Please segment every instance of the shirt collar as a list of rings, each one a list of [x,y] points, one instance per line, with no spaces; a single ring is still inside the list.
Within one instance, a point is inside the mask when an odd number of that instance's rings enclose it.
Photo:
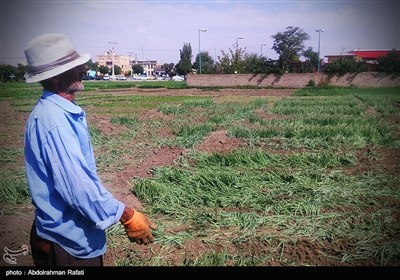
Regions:
[[[77,105],[73,102],[71,102],[57,94],[44,90],[43,89],[42,99],[48,100],[54,103],[66,111],[67,111],[73,114],[81,114],[83,113],[83,109],[79,106]]]

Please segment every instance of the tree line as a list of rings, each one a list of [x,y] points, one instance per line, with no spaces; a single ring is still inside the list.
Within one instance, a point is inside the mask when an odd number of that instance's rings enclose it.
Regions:
[[[283,32],[279,32],[272,36],[273,40],[273,44],[272,48],[279,56],[278,60],[273,60],[261,55],[254,53],[247,53],[245,48],[240,48],[237,42],[226,52],[222,50],[216,61],[206,52],[201,52],[197,55],[193,64],[191,64],[192,52],[190,43],[185,43],[182,49],[179,63],[175,67],[177,72],[182,75],[193,72],[199,72],[199,62],[201,59],[201,73],[206,74],[231,74],[236,73],[251,74],[265,74],[304,73],[315,72],[317,68],[319,58],[318,53],[314,51],[312,47],[306,47],[305,42],[310,39],[309,34],[305,32],[299,27],[288,26]],[[360,61],[344,57],[334,62],[329,63],[323,72],[328,73],[337,73],[341,74],[349,72],[351,73],[369,71],[364,61]],[[400,74],[400,53],[393,51],[386,56],[382,57],[377,60],[376,71],[381,72]],[[302,56],[305,60],[303,61],[299,60]]]
[[[221,54],[217,58],[215,62],[208,52],[201,52],[197,54],[193,63],[192,62],[193,55],[190,43],[185,43],[180,51],[180,59],[177,64],[171,63],[166,63],[160,66],[169,76],[180,75],[185,75],[189,73],[216,74],[232,74],[236,73],[251,74],[269,74],[298,73],[315,72],[317,68],[319,58],[318,53],[314,51],[312,47],[306,46],[305,42],[310,39],[310,35],[302,30],[300,27],[288,26],[283,32],[279,32],[272,36],[273,40],[273,44],[272,49],[280,56],[276,61],[259,54],[253,53],[248,53],[245,48],[240,48],[237,41],[228,51],[221,50]],[[358,61],[342,57],[343,58],[328,64],[323,71],[326,73],[346,73],[363,72],[368,71],[367,67],[364,61]],[[386,56],[382,57],[377,60],[376,71],[390,73],[400,74],[400,53],[393,51]],[[23,80],[28,70],[26,65],[18,64],[17,67],[9,65],[0,65],[0,81]],[[110,69],[106,66],[100,66],[90,60],[87,64],[87,68],[104,74],[109,73]],[[141,74],[144,70],[141,65],[137,64],[132,66],[132,73]],[[119,76],[122,70],[115,64],[114,73]],[[305,60],[303,61],[299,60],[302,56]]]

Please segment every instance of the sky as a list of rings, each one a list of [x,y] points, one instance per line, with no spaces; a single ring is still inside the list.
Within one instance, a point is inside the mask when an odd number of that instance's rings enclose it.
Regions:
[[[206,52],[216,60],[221,54],[221,50],[228,53],[236,43],[248,53],[261,54],[272,59],[277,59],[278,55],[272,48],[274,42],[272,36],[280,32],[284,32],[288,26],[299,27],[311,37],[305,43],[306,47],[312,47],[316,53],[320,42],[320,57],[344,53],[357,49],[400,49],[400,1],[376,0],[358,0],[339,1],[309,0],[273,1],[267,0],[249,1],[136,1],[128,0],[124,1],[110,0],[99,1],[57,0],[0,0],[0,64],[16,65],[20,63],[25,64],[24,50],[31,39],[44,33],[61,33],[66,35],[79,53],[90,53],[94,62],[97,55],[101,54],[113,48],[118,55],[132,56],[138,59],[157,59],[159,64],[170,63],[178,64],[180,57],[180,52],[184,44],[190,44],[194,61],[199,51]],[[315,32],[322,28],[324,32]],[[198,31],[206,28],[205,32]]]

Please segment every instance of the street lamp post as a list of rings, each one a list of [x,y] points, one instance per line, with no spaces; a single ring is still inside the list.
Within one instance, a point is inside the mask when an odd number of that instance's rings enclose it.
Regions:
[[[243,37],[237,37],[236,40],[236,44],[238,48],[238,41],[239,39],[243,39]]]
[[[325,32],[324,31],[323,29],[317,29],[316,32],[318,32],[319,36],[318,43],[318,65],[317,72],[320,72],[320,38],[321,32]]]
[[[130,71],[131,69],[131,77],[133,77],[133,65],[131,55],[135,54],[133,53],[135,52],[128,52],[129,56],[129,64],[131,68]]]
[[[114,77],[114,47],[112,47],[111,50],[112,67],[112,77]],[[117,42],[109,42],[107,43],[111,45],[115,44],[116,46]]]
[[[266,46],[266,43],[262,43],[261,46],[261,56],[262,58],[262,54],[263,46]]]
[[[205,32],[208,30],[204,29],[200,29],[198,30],[199,44],[199,72],[201,75],[201,54],[200,39],[200,32]]]

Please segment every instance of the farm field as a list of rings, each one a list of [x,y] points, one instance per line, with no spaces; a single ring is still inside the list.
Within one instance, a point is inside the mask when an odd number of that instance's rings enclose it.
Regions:
[[[76,93],[76,102],[86,111],[100,178],[114,196],[147,214],[158,226],[155,243],[145,246],[130,243],[119,223],[108,229],[108,248],[105,258],[105,266],[400,266],[400,88],[313,88],[295,89],[259,88],[188,88],[184,82],[149,83],[87,82],[83,93]],[[33,217],[33,211],[25,178],[23,156],[23,135],[25,122],[41,91],[40,86],[21,83],[1,83],[0,88],[1,121],[0,126],[0,248],[18,249],[29,242],[29,233]],[[30,254],[17,257],[18,265],[32,266]],[[0,266],[9,265],[1,258]]]

